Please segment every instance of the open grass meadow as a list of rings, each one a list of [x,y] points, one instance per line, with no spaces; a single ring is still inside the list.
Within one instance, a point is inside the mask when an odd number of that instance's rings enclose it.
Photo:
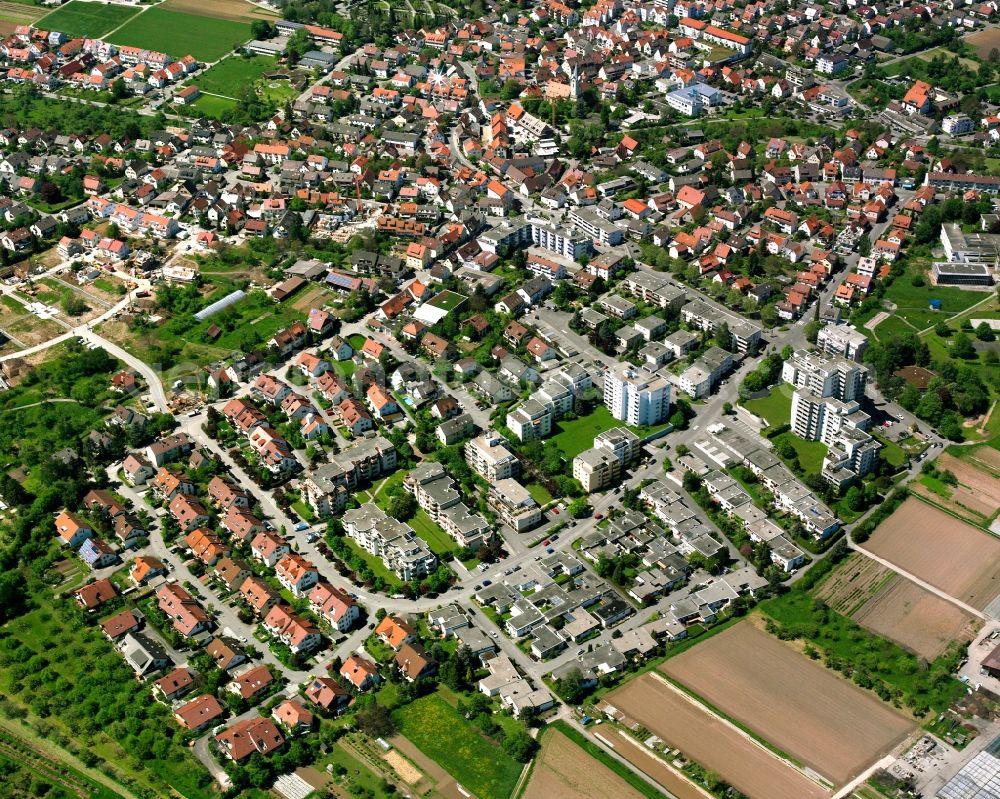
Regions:
[[[264,74],[276,68],[276,60],[272,57],[256,55],[251,57],[232,56],[222,60],[191,81],[204,92],[235,99],[241,87],[256,82]]]
[[[197,112],[197,115],[202,115],[220,120],[224,119],[225,115],[234,109],[236,105],[236,101],[229,98],[206,94],[202,94],[194,102],[185,107]]]
[[[992,295],[988,293],[966,290],[954,287],[931,285],[926,276],[929,265],[928,260],[918,259],[908,266],[906,273],[895,279],[885,292],[885,300],[893,303],[898,307],[894,314],[901,318],[918,332],[934,325],[940,320],[962,312],[979,303],[990,299]],[[941,304],[940,310],[930,310],[930,300],[938,300]],[[912,285],[916,276],[923,278],[924,285]],[[883,322],[875,330],[881,335]]]
[[[131,20],[108,40],[112,43],[140,47],[163,52],[178,58],[190,54],[200,61],[215,62],[250,39],[250,25],[246,23],[191,14],[153,7]]]
[[[802,439],[790,432],[787,432],[773,438],[776,445],[786,442],[794,449],[802,470],[807,473],[821,473],[823,461],[826,455],[827,449],[826,445],[821,442]]]
[[[429,757],[436,761],[466,789],[482,799],[506,799],[512,795],[522,769],[520,765],[509,756],[497,745],[485,737],[440,696],[432,694],[421,698],[393,712],[392,716],[402,733]]]
[[[63,32],[69,37],[98,38],[124,24],[137,15],[141,9],[118,5],[108,5],[101,3],[73,0],[40,19],[37,26],[45,29]]]

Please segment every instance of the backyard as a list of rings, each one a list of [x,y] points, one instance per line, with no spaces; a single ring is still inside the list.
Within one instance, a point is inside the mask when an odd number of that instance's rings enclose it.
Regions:
[[[609,410],[603,405],[599,405],[588,415],[569,421],[564,420],[556,423],[554,427],[559,431],[553,435],[552,440],[568,461],[583,451],[592,447],[594,436],[623,424],[612,416]]]

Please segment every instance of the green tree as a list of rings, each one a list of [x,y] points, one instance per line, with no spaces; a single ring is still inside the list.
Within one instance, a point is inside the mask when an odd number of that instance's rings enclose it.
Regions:
[[[571,502],[567,507],[567,512],[572,518],[577,519],[585,518],[591,513],[592,507],[586,499],[581,497]]]
[[[534,739],[530,736],[526,730],[518,729],[506,735],[502,745],[505,752],[518,762],[525,763],[529,762],[537,748],[537,744]]]
[[[971,359],[976,357],[976,353],[975,348],[969,336],[962,332],[958,332],[953,338],[950,353],[953,358],[962,359]]]
[[[401,490],[392,497],[389,502],[387,507],[388,515],[400,521],[407,521],[415,515],[418,506],[415,497],[407,491]]]

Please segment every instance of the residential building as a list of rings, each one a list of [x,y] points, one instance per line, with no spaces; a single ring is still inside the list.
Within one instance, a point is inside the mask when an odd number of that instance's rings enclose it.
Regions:
[[[669,380],[660,374],[626,364],[617,364],[612,368],[608,369],[604,378],[604,404],[615,418],[633,427],[657,425],[666,420],[670,410],[671,388]]]

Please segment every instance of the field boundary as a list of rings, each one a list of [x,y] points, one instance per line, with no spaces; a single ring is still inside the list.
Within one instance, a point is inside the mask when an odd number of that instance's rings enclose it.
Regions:
[[[978,610],[925,581],[889,560],[867,549],[861,545],[851,542],[851,548],[865,555],[880,564],[894,571],[899,575],[941,598],[950,602],[961,609],[972,614],[977,618],[984,621],[990,620],[983,611]]]
[[[691,703],[697,705],[718,719],[735,732],[765,751],[776,760],[792,768],[822,788],[832,790],[836,787],[834,783],[793,758],[766,739],[741,724],[736,720],[695,692],[662,672],[653,672],[652,676]]]
[[[918,493],[910,492],[910,495],[961,522],[977,529],[995,539],[1000,540],[1000,536],[980,524],[965,518],[957,514],[953,511],[934,502],[924,495]]]
[[[640,776],[611,756],[602,748],[588,739],[562,719],[557,719],[548,726],[554,728],[568,737],[571,741],[627,782],[634,788],[650,799],[669,799],[672,795],[656,784],[654,779],[643,772],[644,778]]]

